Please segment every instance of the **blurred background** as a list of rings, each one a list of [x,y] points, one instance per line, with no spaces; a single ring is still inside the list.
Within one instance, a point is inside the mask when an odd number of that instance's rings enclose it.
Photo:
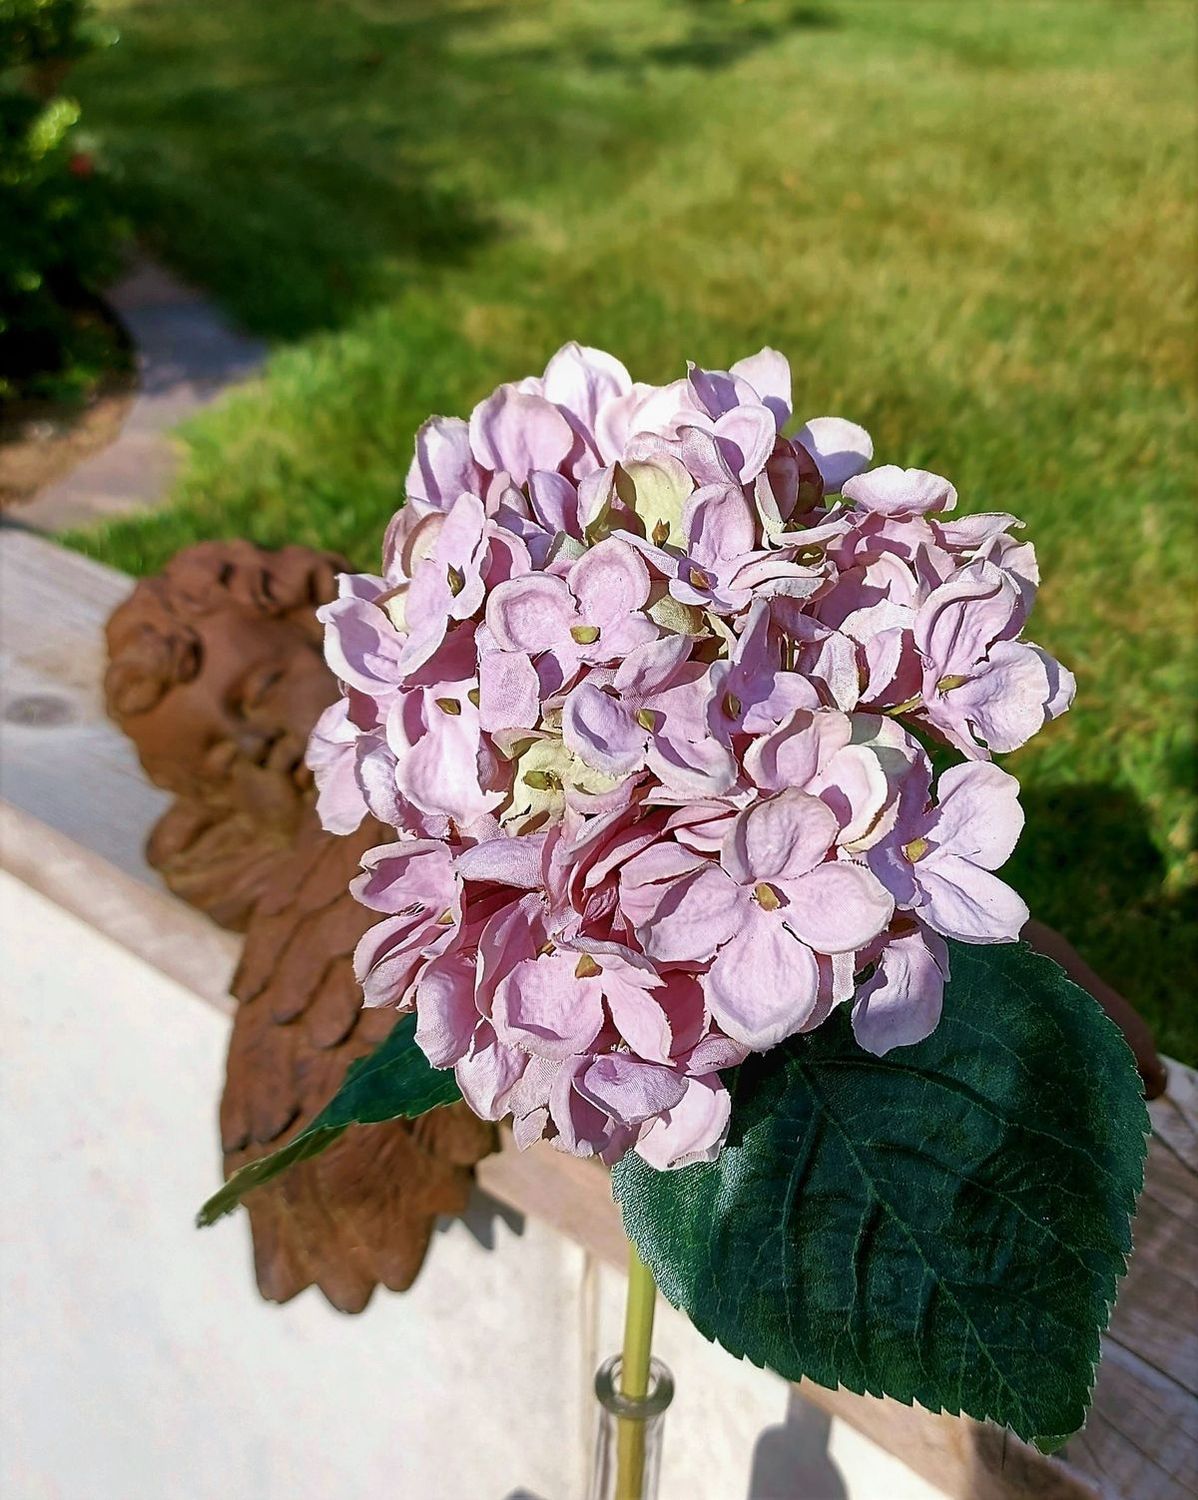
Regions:
[[[1076,707],[1007,763],[1023,782],[1027,831],[1006,876],[1151,1022],[1162,1052],[1198,1065],[1194,685],[1198,7],[1185,0],[209,0],[0,0],[0,498],[4,516],[127,574],[152,574],[187,543],[228,536],[337,549],[368,570],[401,492],[417,426],[431,412],[462,414],[497,384],[536,371],[570,338],[612,350],[640,380],[673,379],[689,359],[720,368],[769,342],[791,359],[799,414],[845,415],[872,431],[878,460],[941,471],[958,486],[963,511],[1010,510],[1025,518],[1046,578],[1030,634],[1077,672]],[[37,1119],[21,1145],[15,1220],[36,1254],[1,1232],[21,1448],[12,1472],[66,1474],[64,1494],[157,1500],[178,1450],[193,1467],[180,1495],[375,1493],[403,1443],[425,1441],[427,1400],[500,1413],[490,1440],[511,1486],[552,1469],[562,1442],[557,1394],[578,1372],[549,1336],[534,1335],[498,1407],[490,1353],[518,1328],[566,1326],[581,1301],[603,1310],[591,1263],[535,1225],[474,1227],[482,1245],[526,1235],[503,1276],[457,1224],[411,1299],[384,1298],[366,1335],[309,1296],[267,1332],[244,1265],[190,1232],[190,1214],[216,1175],[211,1120],[225,1042],[225,1016],[172,1007],[160,973],[131,971],[102,936],[66,918],[18,886],[9,895],[14,1117]],[[666,1320],[670,1361],[712,1374],[686,1381],[678,1426],[754,1465],[749,1494],[773,1497],[771,1458],[793,1471],[800,1418],[718,1351],[690,1348]],[[339,1430],[353,1428],[391,1358],[387,1431],[348,1445],[292,1442],[307,1402]],[[108,461],[100,486],[127,490],[133,514],[84,514],[61,487]],[[14,720],[37,769],[55,704],[31,693]],[[107,1445],[64,1443],[58,1414],[79,1388]],[[851,1495],[927,1498],[872,1456]],[[476,1282],[469,1329],[439,1339],[437,1310],[458,1305],[466,1275]],[[68,626],[87,629],[89,692],[102,673],[98,619],[63,608]],[[426,1405],[403,1403],[411,1349],[423,1374]],[[95,1451],[146,1479],[96,1482]],[[709,1449],[678,1443],[677,1459],[706,1474]],[[73,1204],[106,1203],[92,1235]],[[826,1475],[811,1479],[812,1496],[849,1495]],[[467,1465],[471,1455],[439,1446],[428,1462]],[[70,605],[69,568],[47,583]],[[168,1008],[187,1018],[147,1038]],[[590,1421],[581,1384],[569,1421]],[[315,1348],[329,1377],[314,1395]],[[138,861],[141,824],[123,832]]]

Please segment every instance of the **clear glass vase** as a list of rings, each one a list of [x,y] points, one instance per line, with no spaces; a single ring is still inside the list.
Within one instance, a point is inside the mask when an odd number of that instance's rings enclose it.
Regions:
[[[657,1500],[664,1415],[674,1396],[674,1380],[668,1368],[655,1358],[650,1361],[647,1395],[639,1398],[625,1396],[620,1389],[621,1356],[615,1354],[601,1365],[595,1377],[595,1393],[600,1406],[589,1500]]]

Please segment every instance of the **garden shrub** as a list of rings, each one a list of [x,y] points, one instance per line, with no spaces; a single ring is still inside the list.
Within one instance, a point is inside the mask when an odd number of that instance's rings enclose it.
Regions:
[[[121,226],[93,146],[81,128],[79,104],[60,91],[71,62],[112,38],[94,19],[85,0],[0,0],[0,263],[0,403],[21,397],[79,400],[108,366],[121,360],[121,343],[99,300],[99,290],[118,268]]]

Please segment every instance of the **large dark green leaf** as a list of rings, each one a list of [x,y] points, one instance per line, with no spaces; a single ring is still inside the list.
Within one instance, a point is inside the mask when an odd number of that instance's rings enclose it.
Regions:
[[[337,1094],[310,1124],[279,1150],[239,1169],[204,1205],[196,1219],[201,1228],[212,1224],[237,1206],[246,1192],[269,1181],[297,1162],[319,1155],[352,1124],[378,1123],[401,1117],[412,1118],[461,1098],[452,1070],[434,1070],[415,1041],[415,1017],[409,1016],[401,1020],[374,1052],[351,1065]]]
[[[1115,1025],[1054,963],[1019,945],[982,949],[952,945],[952,978],[940,1027],[926,1042],[875,1059],[854,1044],[846,1014],[745,1064],[730,1081],[733,1101],[731,1139],[715,1163],[661,1173],[629,1154],[613,1174],[627,1229],[669,1301],[684,1309],[705,1336],[782,1374],[993,1420],[1050,1451],[1084,1423],[1099,1345],[1131,1243],[1129,1221],[1142,1180],[1147,1120],[1133,1058]]]

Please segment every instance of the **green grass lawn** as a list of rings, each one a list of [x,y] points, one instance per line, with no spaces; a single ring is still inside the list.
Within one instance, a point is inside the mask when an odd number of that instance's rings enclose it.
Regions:
[[[1153,1019],[1163,1047],[1196,1063],[1192,685],[1193,440],[1195,12],[1187,0],[1007,0],[957,5],[950,0],[420,0],[106,0],[122,42],[80,68],[72,83],[120,172],[127,208],[151,245],[277,347],[264,380],[189,428],[190,459],[172,510],[71,541],[113,564],[142,573],[197,537],[234,534],[339,547],[368,567],[401,489],[415,427],[429,411],[463,412],[495,383],[535,370],[568,337],[612,348],[642,379],[673,377],[688,356],[717,367],[770,341],[792,357],[801,411],[844,413],[872,429],[880,459],[935,468],[955,479],[967,509],[1010,508],[1027,518],[1047,577],[1033,634],[1078,671],[1079,706],[1010,763],[1025,782],[1029,827],[1012,871],[1036,913],[1063,931]]]

